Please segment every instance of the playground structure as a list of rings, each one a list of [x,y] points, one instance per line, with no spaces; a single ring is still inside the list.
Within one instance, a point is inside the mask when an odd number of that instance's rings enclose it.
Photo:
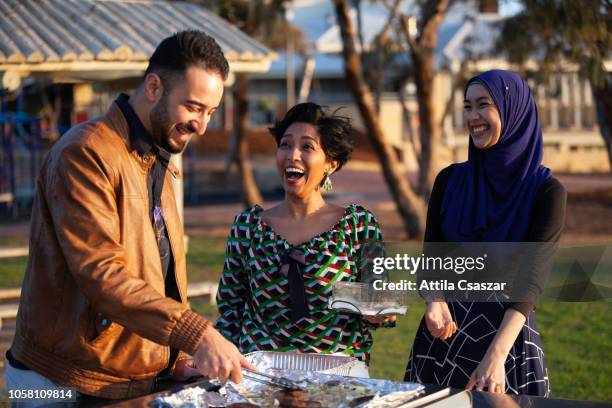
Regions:
[[[17,110],[13,112],[7,110],[7,96],[2,93],[0,107],[0,213],[10,214],[14,218],[19,218],[19,208],[29,206],[34,196],[36,179],[45,151],[45,146],[40,118],[22,111],[19,95],[17,101]]]

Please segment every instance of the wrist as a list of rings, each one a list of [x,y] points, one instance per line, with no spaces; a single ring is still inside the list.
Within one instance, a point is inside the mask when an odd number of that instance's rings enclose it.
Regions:
[[[509,350],[507,350],[499,345],[493,343],[489,348],[487,352],[487,353],[491,358],[496,359],[500,359],[505,361],[506,358],[509,352]]]
[[[209,321],[200,315],[188,309],[183,314],[171,332],[169,343],[170,346],[183,351],[191,355],[193,355],[202,341],[208,337],[211,324]]]

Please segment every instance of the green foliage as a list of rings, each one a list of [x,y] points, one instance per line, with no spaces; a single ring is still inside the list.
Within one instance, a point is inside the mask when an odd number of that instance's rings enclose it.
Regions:
[[[559,62],[563,60],[579,64],[581,75],[596,84],[602,83],[606,77],[603,61],[609,56],[612,44],[612,18],[610,14],[612,7],[611,2],[603,0],[522,0],[523,10],[517,15],[506,20],[504,24],[498,45],[507,52],[510,59],[515,62],[522,63],[531,58],[539,60],[542,74],[547,75],[554,70]]]
[[[199,0],[194,2],[202,4],[211,9],[220,16],[250,35],[275,50],[285,49],[288,37],[292,38],[296,48],[300,52],[304,52],[307,48],[306,41],[301,30],[292,27],[285,17],[285,12],[287,0]]]

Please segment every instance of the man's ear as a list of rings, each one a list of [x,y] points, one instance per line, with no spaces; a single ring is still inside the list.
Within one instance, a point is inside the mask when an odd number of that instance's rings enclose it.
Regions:
[[[161,97],[163,93],[163,85],[161,79],[159,75],[155,73],[150,73],[146,75],[144,82],[144,95],[148,102],[153,103],[158,102]]]

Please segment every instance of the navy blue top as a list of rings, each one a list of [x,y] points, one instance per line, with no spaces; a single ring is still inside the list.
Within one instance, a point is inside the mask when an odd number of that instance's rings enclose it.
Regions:
[[[479,75],[467,82],[466,89],[474,82],[480,83],[488,90],[499,113],[502,127],[499,142],[487,149],[477,149],[470,137],[468,161],[454,166],[443,199],[441,212],[444,235],[448,242],[526,242],[531,222],[531,209],[536,194],[544,182],[551,177],[551,170],[541,165],[543,153],[540,121],[535,102],[527,84],[520,76],[510,71],[492,70]]]

